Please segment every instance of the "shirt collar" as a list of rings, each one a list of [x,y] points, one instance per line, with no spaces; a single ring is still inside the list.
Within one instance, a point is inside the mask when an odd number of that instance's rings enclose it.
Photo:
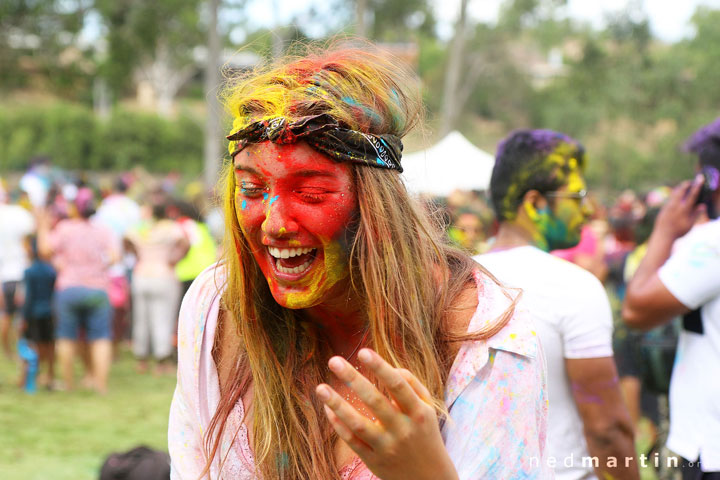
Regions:
[[[511,318],[503,328],[489,339],[465,342],[461,347],[450,371],[446,388],[445,403],[448,408],[477,375],[480,370],[489,362],[489,349],[500,350],[534,359],[538,354],[538,339],[529,312],[520,304],[516,304]],[[517,295],[522,294],[519,290],[505,288],[476,269],[474,275],[478,291],[478,307],[468,326],[468,333],[479,331],[500,320]]]

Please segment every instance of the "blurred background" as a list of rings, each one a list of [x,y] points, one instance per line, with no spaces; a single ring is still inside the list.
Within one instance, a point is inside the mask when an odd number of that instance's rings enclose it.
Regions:
[[[463,170],[440,192],[424,185],[408,171],[409,186],[445,210],[450,238],[473,253],[485,251],[495,227],[485,195],[482,174],[491,168],[497,142],[515,128],[534,127],[559,130],[581,140],[589,151],[588,181],[595,213],[587,232],[603,247],[593,247],[594,264],[587,267],[605,282],[617,308],[623,265],[617,262],[644,241],[641,226],[668,186],[693,175],[695,160],[678,148],[691,133],[717,116],[720,103],[720,0],[672,2],[661,0],[322,0],[1,0],[0,5],[0,176],[6,204],[21,205],[49,228],[73,214],[69,205],[81,196],[95,198],[96,206],[118,194],[135,203],[138,225],[154,226],[164,219],[183,227],[186,253],[196,247],[213,252],[222,234],[222,219],[215,205],[213,189],[226,148],[227,123],[216,97],[224,76],[249,69],[263,60],[294,52],[299,41],[365,37],[411,65],[421,79],[428,124],[405,141],[405,152],[423,152],[416,162],[430,163],[432,145],[451,139],[441,150],[471,163],[476,158],[478,185],[460,184]],[[167,416],[174,380],[162,357],[149,375],[145,355],[131,352],[132,322],[128,285],[112,302],[116,317],[114,355],[106,395],[98,396],[90,382],[72,391],[48,378],[33,395],[17,378],[24,370],[12,345],[0,362],[0,479],[95,479],[107,454],[143,444],[165,451]],[[115,230],[122,258],[119,278],[131,276],[143,238],[128,242],[135,226],[116,209],[107,224]],[[186,283],[214,258],[212,253],[177,275],[179,283]],[[658,419],[639,441],[654,444]],[[159,204],[164,209],[158,218],[151,210]],[[649,468],[646,479],[658,474]]]

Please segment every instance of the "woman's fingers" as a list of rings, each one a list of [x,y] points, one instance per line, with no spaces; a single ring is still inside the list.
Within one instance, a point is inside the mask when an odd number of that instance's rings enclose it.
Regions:
[[[381,428],[359,412],[328,385],[322,384],[316,388],[316,393],[321,401],[328,407],[345,429],[341,428],[339,429],[333,424],[338,435],[352,447],[353,440],[349,435],[356,437],[367,445],[376,445],[382,433]]]
[[[332,357],[329,362],[329,366],[335,375],[357,394],[360,400],[372,411],[374,415],[384,426],[389,427],[396,421],[397,412],[387,397],[380,392],[366,377],[358,372],[351,364],[341,357]]]
[[[405,369],[399,369],[400,373],[410,385],[411,387],[420,398],[422,400],[429,404],[430,404],[431,400],[431,395],[429,391],[409,370]]]
[[[356,436],[353,433],[340,419],[326,403],[323,407],[331,425],[338,435],[338,437],[350,446],[361,458],[365,458],[372,453],[372,448]]]
[[[358,358],[364,365],[370,369],[380,382],[382,382],[388,390],[401,410],[408,414],[414,414],[420,406],[424,404],[405,378],[398,369],[393,367],[372,350],[367,348],[362,348],[358,354]]]

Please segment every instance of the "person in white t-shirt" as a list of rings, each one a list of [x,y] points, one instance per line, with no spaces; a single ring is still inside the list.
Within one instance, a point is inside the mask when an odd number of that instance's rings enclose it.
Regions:
[[[670,385],[670,430],[667,442],[668,448],[683,458],[682,472],[684,480],[720,480],[720,219],[716,218],[720,207],[720,117],[714,122],[699,130],[686,145],[686,150],[698,155],[700,173],[693,182],[685,181],[677,187],[659,214],[649,241],[646,255],[628,286],[622,315],[629,326],[646,329],[667,323],[675,316],[683,315],[683,329],[680,334],[678,348]]]
[[[23,207],[7,203],[8,197],[4,190],[0,192],[0,283],[3,298],[0,311],[0,342],[5,355],[9,357],[12,355],[12,340],[11,329],[13,317],[19,311],[18,298],[18,290],[23,279],[25,269],[29,266],[29,262],[24,245],[25,237],[35,231],[35,221],[33,215]]]
[[[638,467],[635,457],[632,420],[622,400],[612,348],[612,318],[608,300],[600,281],[586,270],[549,254],[549,250],[575,246],[579,242],[581,229],[589,214],[584,202],[586,187],[582,172],[585,165],[585,153],[582,144],[567,136],[550,130],[518,130],[499,144],[490,186],[492,201],[499,223],[498,234],[490,252],[473,258],[508,286],[522,289],[521,304],[533,318],[547,358],[549,399],[548,460],[553,463],[557,480],[568,480],[604,478],[638,479]]]

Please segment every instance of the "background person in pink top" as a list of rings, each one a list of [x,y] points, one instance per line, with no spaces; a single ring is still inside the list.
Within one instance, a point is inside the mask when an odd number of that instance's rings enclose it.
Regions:
[[[52,258],[52,262],[57,271],[55,305],[57,322],[56,329],[56,354],[65,388],[70,389],[74,386],[73,370],[78,338],[79,328],[84,328],[89,346],[92,386],[98,393],[106,393],[108,375],[112,356],[111,337],[111,324],[112,312],[107,293],[109,282],[108,267],[118,259],[119,249],[111,230],[106,227],[92,223],[90,218],[94,212],[94,200],[92,191],[86,187],[79,190],[70,210],[70,218],[60,220],[51,232],[47,215],[41,215],[38,232],[38,242],[44,255]]]

